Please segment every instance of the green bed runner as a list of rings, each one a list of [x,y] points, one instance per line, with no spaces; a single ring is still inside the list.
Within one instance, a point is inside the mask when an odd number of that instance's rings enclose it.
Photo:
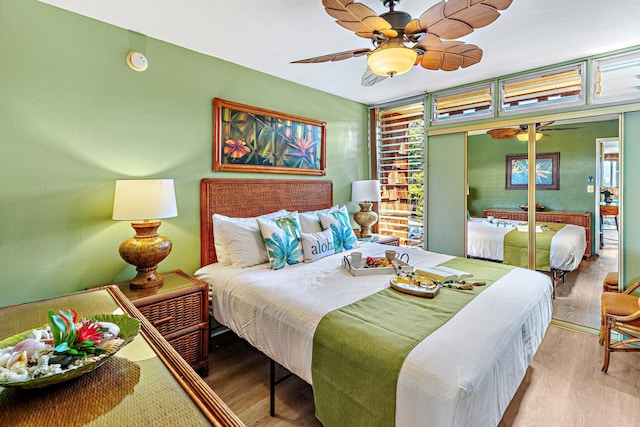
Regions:
[[[504,250],[503,263],[528,268],[528,232],[519,232],[516,228],[504,235]],[[555,223],[536,223],[543,228],[543,232],[536,233],[536,269],[542,271],[550,271],[550,252],[551,240],[559,230],[565,226],[565,224]]]
[[[432,299],[407,295],[388,288],[354,303],[328,313],[321,320],[314,335],[312,362],[312,377],[316,416],[326,426],[394,426],[395,416],[397,380],[402,365],[409,352],[423,339],[446,322],[477,295],[516,267],[464,258],[455,258],[442,264],[455,269],[472,273],[473,277],[468,281],[485,281],[487,285],[466,291],[444,288]],[[389,280],[388,276],[381,276],[380,280]]]

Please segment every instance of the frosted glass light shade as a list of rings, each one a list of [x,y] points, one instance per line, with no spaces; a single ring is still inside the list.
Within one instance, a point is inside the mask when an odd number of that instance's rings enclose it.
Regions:
[[[352,195],[351,200],[354,202],[372,202],[381,200],[381,191],[380,182],[377,180],[361,180],[359,181],[354,181],[352,184]]]
[[[381,46],[368,55],[368,66],[374,74],[381,76],[387,76],[391,77],[403,74],[409,71],[415,63],[417,56],[416,51],[406,47],[399,42],[395,42],[392,40]]]
[[[151,180],[116,180],[112,220],[142,220],[168,218],[177,216],[177,208],[175,195],[174,182],[172,179],[155,179]]]
[[[520,133],[516,135],[516,137],[519,141],[526,142],[528,141],[528,133]],[[535,136],[535,140],[538,141],[543,137],[543,134],[539,132],[536,132]]]

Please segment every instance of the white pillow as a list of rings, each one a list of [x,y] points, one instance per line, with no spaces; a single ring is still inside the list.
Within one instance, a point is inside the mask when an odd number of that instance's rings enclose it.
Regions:
[[[264,245],[256,219],[261,218],[271,219],[286,215],[286,209],[257,217],[241,218],[235,218],[217,214],[213,214],[214,238],[217,260],[222,265],[233,265],[239,267],[246,267],[259,264],[266,263],[268,259]]]
[[[335,253],[334,245],[333,232],[329,229],[315,233],[302,233],[301,237],[305,263],[306,262],[312,262]]]
[[[331,229],[333,233],[334,245],[334,251],[337,253],[355,248],[359,246],[357,239],[353,231],[346,208],[343,206],[337,211],[326,214],[319,214],[321,223],[324,229]]]
[[[258,218],[257,222],[261,231],[268,258],[272,269],[277,270],[283,268],[287,265],[291,265],[299,263],[304,260],[303,251],[300,238],[301,232],[297,214],[275,219],[264,219]]]
[[[322,229],[319,217],[319,213],[327,214],[339,210],[339,206],[336,205],[330,208],[318,210],[299,213],[299,220],[302,233],[312,233],[321,232]]]

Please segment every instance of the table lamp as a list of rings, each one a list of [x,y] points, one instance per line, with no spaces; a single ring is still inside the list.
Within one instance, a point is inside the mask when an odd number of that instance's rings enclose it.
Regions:
[[[157,229],[162,224],[158,219],[178,216],[173,179],[154,179],[150,180],[116,180],[112,220],[132,220],[131,226],[136,232],[135,236],[122,242],[119,248],[119,252],[122,258],[128,263],[136,266],[137,274],[130,282],[130,287],[136,289],[144,289],[162,285],[164,279],[157,271],[158,264],[167,257],[171,250],[173,244],[167,237],[158,235]]]
[[[371,237],[371,226],[375,224],[378,219],[377,213],[371,210],[373,202],[377,202],[381,200],[381,189],[379,180],[361,180],[352,182],[352,201],[360,203],[360,211],[354,213],[354,220],[360,227],[360,238],[367,238]]]

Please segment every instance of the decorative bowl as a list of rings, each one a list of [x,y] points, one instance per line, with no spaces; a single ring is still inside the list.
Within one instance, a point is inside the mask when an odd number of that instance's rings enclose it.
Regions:
[[[541,211],[545,209],[545,207],[541,205],[537,206],[536,207],[536,211]],[[519,206],[522,210],[527,211],[528,211],[528,206],[526,205],[521,205]]]
[[[108,353],[103,353],[99,359],[83,365],[77,368],[68,370],[55,374],[23,381],[4,381],[0,380],[0,387],[29,388],[39,388],[60,383],[76,378],[97,368],[104,364],[108,359],[133,340],[137,335],[139,331],[140,325],[139,321],[126,315],[102,314],[91,316],[91,318],[100,321],[110,322],[116,324],[120,329],[118,337],[124,340],[124,343],[115,349]],[[30,329],[0,341],[0,349],[13,346],[26,338],[33,329]]]

